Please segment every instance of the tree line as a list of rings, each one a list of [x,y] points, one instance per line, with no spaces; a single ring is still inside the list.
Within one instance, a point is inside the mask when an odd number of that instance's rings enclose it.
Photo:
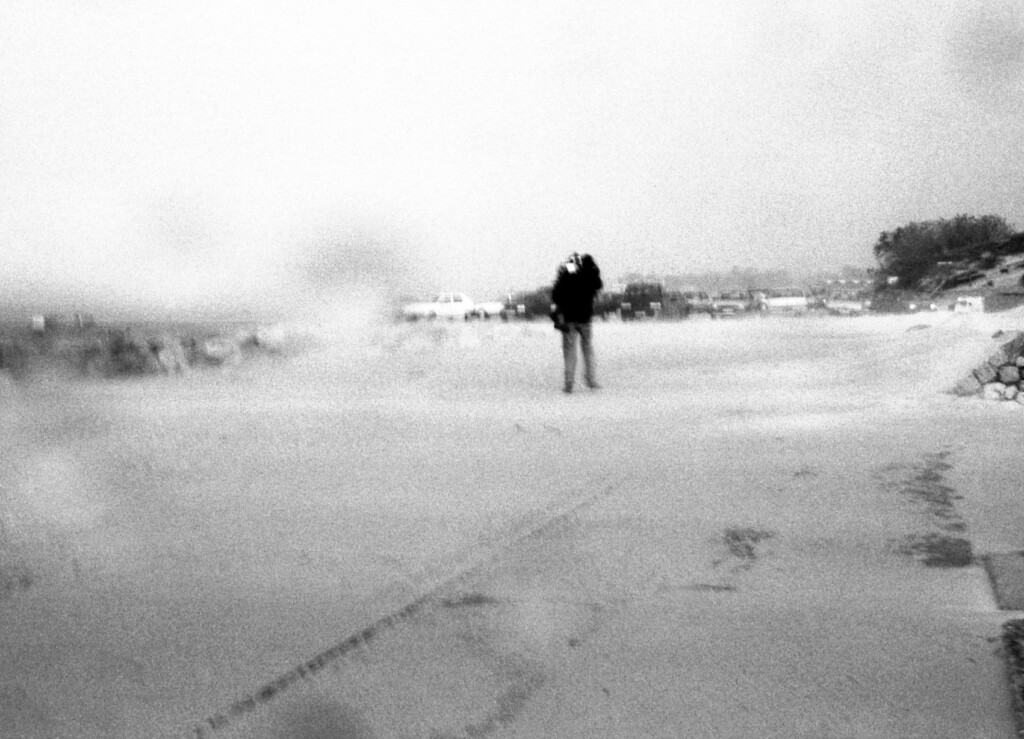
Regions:
[[[879,265],[879,277],[882,284],[895,281],[900,287],[912,289],[934,273],[944,263],[979,263],[980,268],[989,268],[999,256],[1024,251],[1024,233],[1018,234],[1002,217],[995,215],[977,216],[962,214],[952,218],[909,223],[894,230],[882,232],[873,247],[874,255]]]

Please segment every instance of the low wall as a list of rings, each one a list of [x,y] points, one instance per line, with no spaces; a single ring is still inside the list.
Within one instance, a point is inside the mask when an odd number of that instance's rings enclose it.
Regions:
[[[122,377],[157,374],[184,374],[193,368],[228,366],[236,364],[255,354],[282,355],[286,348],[271,335],[265,339],[256,331],[225,334],[180,335],[168,332],[147,333],[130,330],[93,327],[85,330],[65,330],[40,332],[14,331],[0,336],[0,369],[15,378],[25,377],[41,371],[53,371],[89,377]]]

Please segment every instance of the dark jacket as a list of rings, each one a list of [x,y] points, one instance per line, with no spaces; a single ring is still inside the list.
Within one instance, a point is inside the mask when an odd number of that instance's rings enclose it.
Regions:
[[[603,287],[600,271],[592,257],[588,254],[582,256],[578,268],[572,272],[565,263],[560,266],[552,292],[552,300],[565,323],[589,323],[593,318],[595,296]]]

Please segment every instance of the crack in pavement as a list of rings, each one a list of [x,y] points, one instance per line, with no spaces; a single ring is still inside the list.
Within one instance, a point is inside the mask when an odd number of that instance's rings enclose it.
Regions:
[[[604,483],[600,491],[581,500],[571,501],[558,509],[551,511],[538,522],[512,531],[506,539],[488,548],[479,556],[439,582],[432,583],[429,591],[408,602],[329,648],[265,684],[253,693],[234,702],[224,710],[207,717],[193,727],[193,735],[202,738],[227,727],[261,706],[270,702],[297,683],[310,679],[327,666],[337,662],[357,648],[370,642],[387,630],[408,619],[426,606],[436,601],[439,592],[499,557],[501,553],[533,538],[543,535],[582,511],[611,495],[615,488],[611,483]],[[453,607],[483,604],[456,600],[447,605]]]

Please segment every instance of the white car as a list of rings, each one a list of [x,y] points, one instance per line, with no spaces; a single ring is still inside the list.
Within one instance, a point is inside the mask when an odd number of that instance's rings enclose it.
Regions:
[[[475,308],[476,316],[480,318],[487,319],[500,316],[505,310],[505,304],[499,301],[487,301],[475,304]]]
[[[774,288],[759,292],[757,303],[761,310],[770,313],[789,313],[802,314],[807,312],[810,306],[809,294],[803,288],[793,287],[791,288]]]
[[[440,293],[432,301],[416,302],[405,305],[402,309],[402,316],[408,320],[443,318],[468,320],[476,315],[476,307],[471,299],[463,293]]]
[[[827,312],[833,315],[848,316],[865,314],[872,304],[869,298],[855,292],[844,292],[840,291],[831,294],[824,298],[823,305]]]

